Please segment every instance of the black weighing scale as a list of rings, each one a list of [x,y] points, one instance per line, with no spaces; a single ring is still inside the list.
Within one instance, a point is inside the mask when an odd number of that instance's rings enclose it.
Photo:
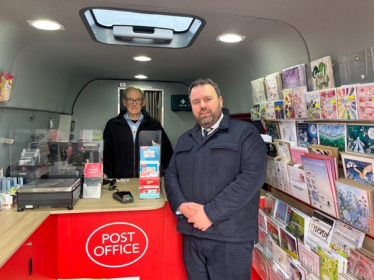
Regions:
[[[23,211],[24,209],[47,208],[52,208],[67,207],[68,210],[72,210],[76,202],[80,199],[81,189],[81,179],[77,178],[65,178],[63,179],[35,179],[22,186],[17,190],[18,212]]]

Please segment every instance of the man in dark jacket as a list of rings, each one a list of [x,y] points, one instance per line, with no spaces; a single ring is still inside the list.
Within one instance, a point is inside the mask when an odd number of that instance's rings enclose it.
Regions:
[[[233,280],[250,279],[253,247],[258,238],[258,216],[260,191],[265,179],[267,159],[265,145],[256,128],[251,124],[230,118],[229,111],[222,107],[223,102],[218,86],[209,79],[205,80],[199,79],[192,84],[189,89],[189,96],[193,112],[197,122],[196,126],[180,136],[173,156],[165,176],[165,185],[168,199],[171,209],[178,219],[177,226],[177,231],[182,233],[184,262],[189,279],[208,280]]]
[[[130,86],[126,88],[124,95],[123,103],[127,110],[123,111],[116,117],[109,120],[106,125],[103,133],[104,143],[103,161],[104,167],[104,178],[135,178],[139,177],[139,132],[144,131],[161,131],[161,164],[165,170],[168,166],[173,153],[173,149],[168,137],[160,123],[157,119],[151,117],[147,112],[141,109],[145,106],[145,100],[143,92],[140,88],[134,86]],[[152,145],[151,142],[145,145]]]

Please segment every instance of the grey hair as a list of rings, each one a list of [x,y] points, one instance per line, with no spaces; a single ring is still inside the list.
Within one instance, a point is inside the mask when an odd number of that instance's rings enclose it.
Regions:
[[[127,92],[133,89],[136,90],[141,93],[143,100],[145,97],[144,93],[142,89],[136,86],[129,86],[124,90],[124,94],[123,99],[126,99],[126,96]]]
[[[218,99],[221,95],[220,90],[217,84],[210,79],[205,79],[199,78],[191,84],[189,88],[188,95],[190,97],[191,92],[193,88],[199,85],[204,85],[208,84],[212,86],[215,90],[218,97]]]

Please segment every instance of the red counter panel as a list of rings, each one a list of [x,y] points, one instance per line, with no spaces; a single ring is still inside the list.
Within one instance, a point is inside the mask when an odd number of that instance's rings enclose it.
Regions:
[[[164,208],[155,210],[75,214],[58,215],[58,242],[59,278],[96,278],[139,277],[143,279],[163,279],[163,258]]]

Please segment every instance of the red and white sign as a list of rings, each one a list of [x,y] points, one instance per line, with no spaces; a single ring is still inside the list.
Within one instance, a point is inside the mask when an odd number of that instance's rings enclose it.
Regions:
[[[119,222],[111,223],[101,226],[91,233],[86,242],[86,252],[88,256],[92,261],[101,266],[114,268],[117,267],[122,267],[130,265],[136,262],[143,257],[148,248],[148,238],[145,232],[139,227],[131,223]]]
[[[84,172],[85,178],[102,178],[103,174],[103,167],[102,163],[86,163]]]

